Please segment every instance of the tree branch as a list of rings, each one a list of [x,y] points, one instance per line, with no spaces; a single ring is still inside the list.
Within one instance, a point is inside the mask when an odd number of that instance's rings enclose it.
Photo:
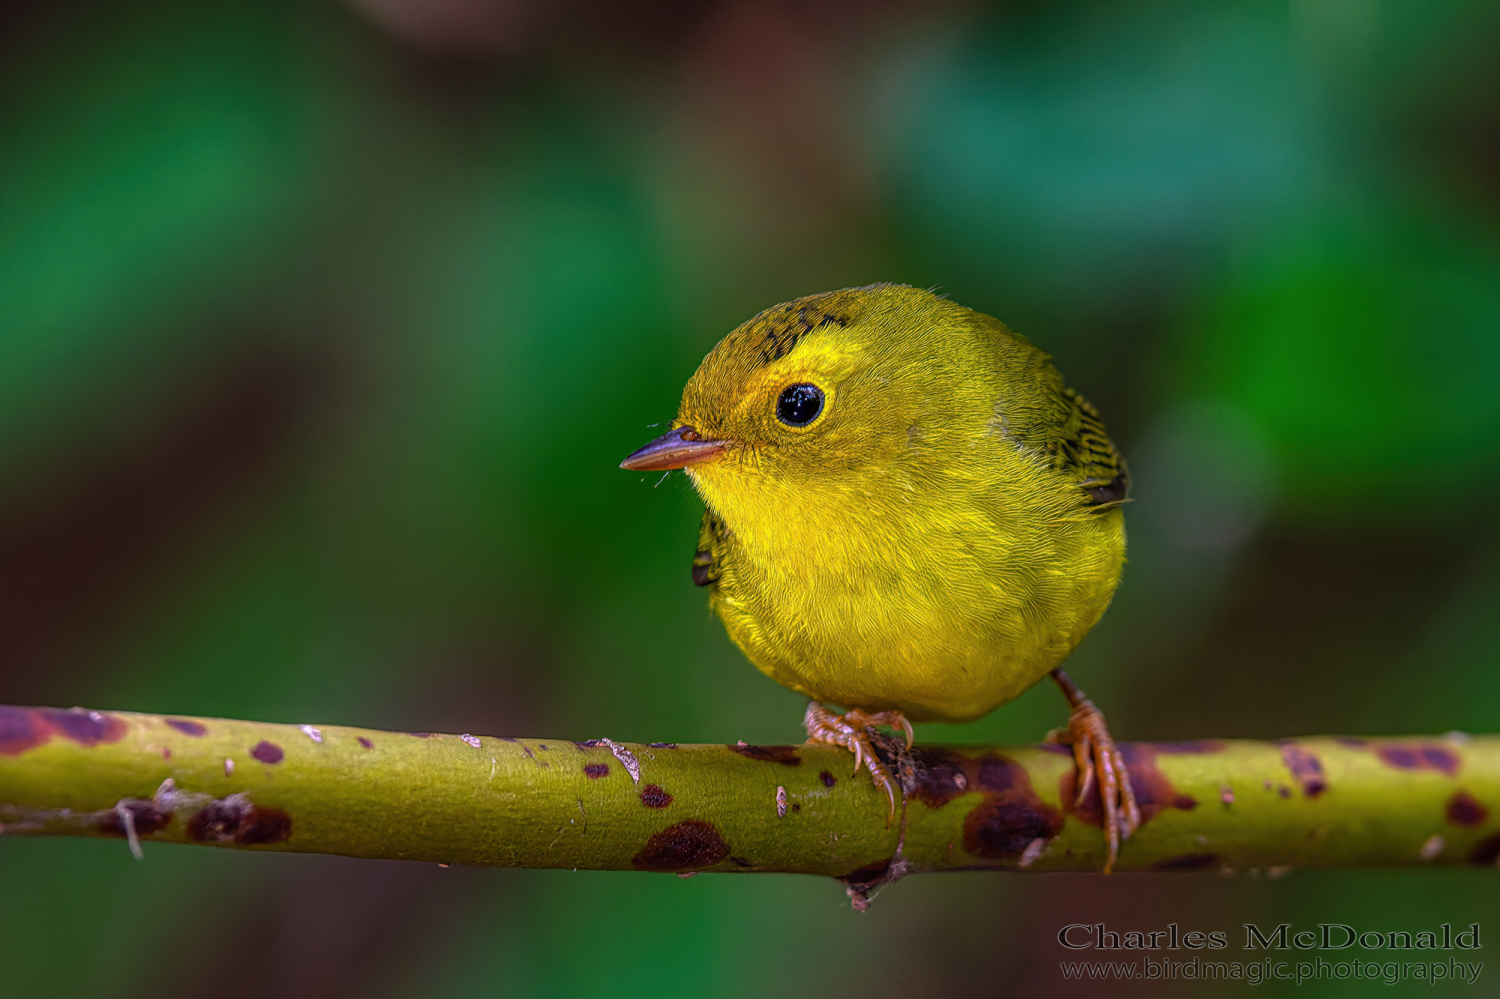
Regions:
[[[413,733],[45,708],[0,707],[0,831],[5,835],[113,835],[137,843],[172,842],[462,864],[663,871],[779,871],[832,875],[850,883],[857,904],[871,886],[909,872],[966,869],[1099,870],[1105,856],[1095,805],[1074,808],[1072,756],[1054,746],[919,746],[908,755],[884,741],[906,792],[895,823],[886,827],[887,803],[843,750],[817,746],[648,745]],[[1285,868],[1495,861],[1500,852],[1500,736],[1390,739],[1307,738],[1277,742],[1211,740],[1122,746],[1146,822],[1121,852],[1119,870]]]

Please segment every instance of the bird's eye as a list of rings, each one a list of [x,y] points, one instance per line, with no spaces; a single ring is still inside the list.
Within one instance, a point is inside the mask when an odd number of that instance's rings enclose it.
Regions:
[[[780,394],[777,404],[777,415],[781,422],[794,427],[803,427],[813,422],[820,414],[824,405],[824,392],[816,386],[804,383],[790,386]]]

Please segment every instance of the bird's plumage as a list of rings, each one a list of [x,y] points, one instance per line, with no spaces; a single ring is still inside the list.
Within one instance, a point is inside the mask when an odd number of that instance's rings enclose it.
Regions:
[[[1122,503],[1129,483],[1126,467],[1091,404],[1067,387],[1047,356],[998,321],[916,288],[880,285],[814,295],[767,310],[730,333],[711,351],[687,386],[674,428],[724,445],[721,453],[686,468],[706,507],[692,569],[733,638],[757,667],[784,685],[821,701],[870,710],[897,709],[915,719],[970,720],[1015,697],[1061,662],[1105,611],[1125,561]],[[808,426],[791,426],[776,417],[779,393],[798,383],[817,385],[823,392],[824,408]]]

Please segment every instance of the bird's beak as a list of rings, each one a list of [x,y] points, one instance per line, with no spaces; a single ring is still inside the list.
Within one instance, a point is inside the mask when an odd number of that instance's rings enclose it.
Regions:
[[[696,429],[691,426],[684,425],[664,434],[630,455],[620,464],[622,469],[647,471],[676,469],[713,459],[724,450],[725,444],[721,441],[701,439]]]

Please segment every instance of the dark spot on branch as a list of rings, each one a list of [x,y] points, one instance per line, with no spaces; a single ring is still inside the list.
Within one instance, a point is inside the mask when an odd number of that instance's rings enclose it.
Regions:
[[[82,745],[92,746],[102,742],[116,742],[124,736],[126,726],[123,720],[115,716],[79,708],[64,710],[49,708],[35,709],[40,719],[65,737]]]
[[[278,745],[262,739],[249,751],[254,759],[266,764],[276,764],[282,761],[284,757],[284,752]]]
[[[969,853],[989,859],[1019,857],[1035,839],[1053,839],[1060,831],[1064,822],[1061,813],[1039,801],[1032,792],[1028,780],[1024,794],[987,794],[981,803],[965,816],[963,828],[963,847]]]
[[[1191,796],[1177,792],[1168,777],[1159,770],[1155,762],[1156,752],[1153,745],[1142,743],[1129,743],[1118,746],[1124,759],[1140,812],[1143,824],[1162,811],[1171,808],[1187,811],[1197,807],[1197,801]],[[1102,829],[1102,812],[1098,793],[1086,796],[1082,804],[1075,808],[1077,775],[1076,768],[1069,768],[1060,779],[1059,789],[1060,799],[1069,813],[1079,820]]]
[[[678,871],[710,867],[723,861],[729,854],[729,847],[715,827],[707,822],[696,819],[688,819],[677,823],[654,835],[631,862],[636,869],[654,871]]]
[[[196,814],[188,823],[187,832],[189,838],[199,842],[232,843],[243,845],[263,845],[286,841],[290,835],[292,824],[291,816],[282,809],[254,805],[246,794],[241,793],[211,802]]]
[[[129,812],[137,835],[148,835],[164,829],[171,821],[173,817],[172,812],[158,809],[153,801],[141,800],[127,800],[119,803],[113,811],[98,813],[98,827],[101,833],[123,837],[128,835],[121,811]]]
[[[516,737],[500,737],[502,741],[510,743],[514,743],[518,741]]]
[[[1030,789],[1029,776],[1021,766],[1008,758],[991,755],[987,755],[978,761],[978,785],[980,790],[986,792],[1007,792],[1023,784],[1029,793]]]
[[[432,737],[434,733],[428,732],[407,732],[406,734],[412,737],[426,739]]]
[[[953,750],[942,747],[915,747],[911,752],[913,786],[909,794],[930,808],[938,808],[966,793],[978,778],[980,766]]]
[[[1280,743],[1280,750],[1283,761],[1293,777],[1297,780],[1305,797],[1316,798],[1328,788],[1321,762],[1317,756],[1299,746],[1294,741],[1286,740]]]
[[[1448,748],[1432,744],[1414,744],[1382,743],[1376,745],[1375,750],[1378,758],[1387,765],[1397,769],[1438,771],[1448,776],[1455,775],[1460,765],[1460,758]]]
[[[606,776],[609,772],[609,765],[602,763],[591,763],[584,766],[584,774],[591,779],[598,779]]]
[[[43,725],[33,710],[0,704],[0,753],[7,755],[17,755],[42,744],[49,740],[51,735],[50,729]]]
[[[115,742],[122,738],[126,730],[126,723],[116,716],[77,708],[66,710],[50,708],[24,708],[0,705],[0,754],[17,755],[46,743],[59,734],[86,747],[105,742]]]
[[[1172,754],[1207,754],[1221,752],[1227,748],[1227,742],[1219,739],[1198,739],[1167,742],[1158,742],[1150,744],[1157,753]]]
[[[1214,866],[1219,862],[1219,856],[1211,854],[1201,853],[1197,854],[1185,854],[1165,859],[1154,864],[1154,869],[1161,870],[1181,870],[1202,869]]]
[[[746,869],[752,868],[754,865],[749,861],[743,858],[735,856],[729,858],[730,862],[741,868]]]
[[[1419,769],[1419,760],[1417,754],[1411,749],[1401,746],[1386,746],[1377,750],[1377,754],[1382,761],[1389,766],[1401,769]]]
[[[777,763],[788,766],[801,766],[803,761],[797,753],[796,747],[788,745],[763,746],[755,745],[729,745],[727,748],[747,758]]]
[[[836,784],[838,779],[830,772],[825,770],[819,772],[819,778],[825,787],[833,788]]]
[[[1423,747],[1420,752],[1424,765],[1442,772],[1450,776],[1454,775],[1458,770],[1460,763],[1459,757],[1454,753],[1442,747],[1429,745]]]
[[[668,807],[673,802],[673,796],[656,784],[645,784],[640,791],[640,798],[643,804],[650,808],[660,809]]]
[[[664,742],[654,742],[649,744],[649,748],[657,748],[674,749],[678,748],[678,745],[674,743]]]
[[[596,739],[590,739],[582,741],[575,741],[575,746],[582,748],[594,748],[603,745],[602,740]]]
[[[1500,858],[1500,833],[1496,833],[1482,840],[1475,845],[1470,855],[1470,861],[1475,864],[1488,865],[1494,865]]]
[[[207,727],[196,721],[185,719],[176,719],[170,718],[165,721],[172,728],[186,735],[194,737],[200,737],[207,733]]]
[[[967,852],[988,859],[1018,858],[1035,839],[1052,839],[1062,828],[1063,814],[1037,797],[1025,768],[1010,758],[991,752],[975,759],[945,747],[919,747],[911,750],[911,766],[907,778],[908,795],[929,808],[939,808],[970,792],[982,793],[982,800],[965,815],[962,844]]]
[[[1467,792],[1459,790],[1446,803],[1445,814],[1448,822],[1459,826],[1474,827],[1483,824],[1488,817],[1488,811],[1480,802]]]
[[[1279,785],[1277,788],[1278,795],[1283,799],[1289,799],[1292,795],[1290,788],[1284,785]]]
[[[358,743],[364,748],[371,751],[374,747],[373,741],[365,737],[361,736],[357,738]]]

